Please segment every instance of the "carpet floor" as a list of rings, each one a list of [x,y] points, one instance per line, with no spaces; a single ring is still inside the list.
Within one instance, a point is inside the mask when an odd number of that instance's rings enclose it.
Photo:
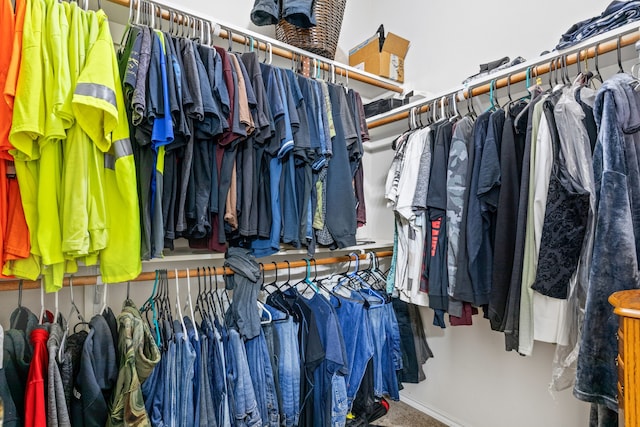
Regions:
[[[390,408],[386,416],[374,421],[372,426],[389,427],[446,427],[446,425],[416,409],[402,402],[396,402],[389,400]]]

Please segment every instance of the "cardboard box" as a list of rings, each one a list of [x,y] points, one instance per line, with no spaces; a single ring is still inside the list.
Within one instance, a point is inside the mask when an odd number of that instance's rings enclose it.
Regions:
[[[404,82],[404,60],[410,44],[408,40],[389,32],[384,40],[382,47],[380,49],[380,41],[378,33],[360,44],[349,51],[349,65],[368,72],[400,82]]]

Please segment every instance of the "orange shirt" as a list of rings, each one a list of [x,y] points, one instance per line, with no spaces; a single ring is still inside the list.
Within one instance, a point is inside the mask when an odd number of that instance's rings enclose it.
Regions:
[[[26,0],[16,0],[14,12],[11,0],[0,0],[0,92],[4,92],[4,96],[0,96],[0,271],[6,261],[26,258],[30,256],[30,239],[29,232],[24,215],[19,188],[12,163],[13,158],[8,151],[13,148],[8,138],[11,126],[13,105],[20,67],[22,48],[22,36],[26,5]]]
[[[12,54],[12,46],[14,42],[14,13],[11,0],[0,0],[0,88],[4,88],[7,81],[7,74],[11,62]],[[5,100],[0,100],[0,151],[4,150],[9,143],[8,138],[12,119],[11,108]]]
[[[11,59],[8,69],[6,79],[6,84],[0,85],[0,90],[4,90],[4,98],[12,110],[13,102],[16,92],[21,59],[22,47],[22,37],[25,14],[26,6],[26,0],[15,0],[15,15],[12,14],[14,24],[13,25],[14,29],[12,39],[12,43],[10,59]],[[11,8],[11,0],[6,1]]]

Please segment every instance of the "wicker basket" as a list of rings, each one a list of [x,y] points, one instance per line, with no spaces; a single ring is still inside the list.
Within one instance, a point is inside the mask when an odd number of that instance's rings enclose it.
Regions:
[[[334,59],[342,24],[346,0],[315,0],[314,9],[316,20],[316,26],[309,29],[303,29],[295,26],[281,19],[276,26],[276,37],[278,40],[324,57]]]

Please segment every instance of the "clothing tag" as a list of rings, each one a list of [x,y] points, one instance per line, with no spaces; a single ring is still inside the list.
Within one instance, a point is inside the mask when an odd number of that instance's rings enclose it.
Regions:
[[[15,165],[13,161],[7,161],[6,164],[6,176],[9,178],[16,178],[16,172]]]

